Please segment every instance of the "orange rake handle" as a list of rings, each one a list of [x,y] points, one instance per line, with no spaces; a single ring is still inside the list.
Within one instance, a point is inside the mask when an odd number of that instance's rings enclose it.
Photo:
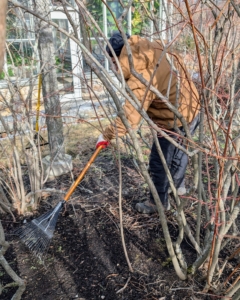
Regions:
[[[72,194],[83,178],[91,165],[94,161],[98,155],[99,153],[103,148],[103,146],[99,146],[95,151],[94,153],[82,171],[76,180],[70,188],[66,195],[65,194],[64,200],[67,202]]]

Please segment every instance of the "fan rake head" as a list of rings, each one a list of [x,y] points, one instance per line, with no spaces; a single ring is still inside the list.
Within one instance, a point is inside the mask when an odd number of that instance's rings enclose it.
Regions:
[[[53,236],[57,221],[62,208],[65,201],[62,201],[57,204],[57,206],[41,216],[39,218],[35,219],[19,228],[16,229],[13,233],[19,236],[19,237],[23,242],[37,257],[41,258],[48,249],[50,243]]]

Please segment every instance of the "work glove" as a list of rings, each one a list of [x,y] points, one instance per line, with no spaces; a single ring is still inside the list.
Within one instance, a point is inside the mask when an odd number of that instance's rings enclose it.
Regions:
[[[98,140],[96,144],[96,148],[99,148],[97,147],[102,146],[102,148],[106,148],[109,144],[110,143],[106,140],[104,138],[102,134],[100,134],[100,137],[99,135]]]

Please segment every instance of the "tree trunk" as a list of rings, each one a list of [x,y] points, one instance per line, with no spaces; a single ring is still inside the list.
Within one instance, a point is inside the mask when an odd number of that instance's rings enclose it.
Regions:
[[[62,157],[65,151],[63,145],[64,141],[63,132],[63,125],[61,115],[61,109],[59,95],[58,90],[57,75],[55,65],[55,57],[52,30],[50,26],[46,23],[36,19],[37,28],[38,36],[38,47],[40,60],[40,64],[42,72],[42,91],[44,103],[48,133],[48,137],[52,159],[58,157],[58,156]],[[34,0],[34,8],[37,13],[42,16],[45,16],[45,18],[50,20],[50,10],[49,12],[50,0]]]
[[[6,25],[6,14],[7,4],[7,0],[1,0],[0,3],[0,72],[2,72],[3,67],[4,63],[5,49],[5,43]]]
[[[91,52],[90,40],[88,36],[87,27],[84,17],[84,13],[79,5],[79,12],[80,10],[79,18],[81,34],[83,45]],[[87,4],[87,2],[86,0],[82,0],[82,1],[86,7]]]
[[[88,49],[90,53],[92,52],[91,47],[91,41],[88,35],[86,21],[84,16],[84,12],[81,7],[82,6],[78,6],[79,8],[79,20],[81,35],[83,45]],[[84,80],[81,81],[82,87],[83,89],[87,89],[87,82]],[[90,76],[91,74],[90,82],[92,88],[93,86],[92,71],[89,65],[90,71]],[[82,0],[83,4],[86,6],[87,6],[87,2],[86,0]],[[85,59],[86,64],[88,66],[87,60]],[[83,57],[85,58],[85,54],[83,52]],[[85,69],[84,71],[86,71]]]

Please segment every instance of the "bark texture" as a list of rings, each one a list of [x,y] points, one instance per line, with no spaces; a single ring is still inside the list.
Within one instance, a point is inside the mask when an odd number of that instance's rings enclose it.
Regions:
[[[46,23],[36,18],[37,33],[38,37],[38,47],[40,60],[40,64],[42,72],[42,91],[44,102],[46,118],[47,127],[48,131],[48,138],[50,146],[51,156],[53,158],[64,155],[64,149],[63,145],[64,141],[63,132],[63,125],[61,117],[61,108],[58,89],[57,76],[55,65],[55,54],[53,40],[52,28]],[[50,20],[50,13],[49,9],[50,5],[50,0],[34,0],[34,9],[39,15],[44,16],[46,20]]]
[[[5,44],[6,26],[6,16],[7,4],[7,0],[1,0],[0,3],[0,72],[2,72],[3,67],[4,63],[5,49]]]

